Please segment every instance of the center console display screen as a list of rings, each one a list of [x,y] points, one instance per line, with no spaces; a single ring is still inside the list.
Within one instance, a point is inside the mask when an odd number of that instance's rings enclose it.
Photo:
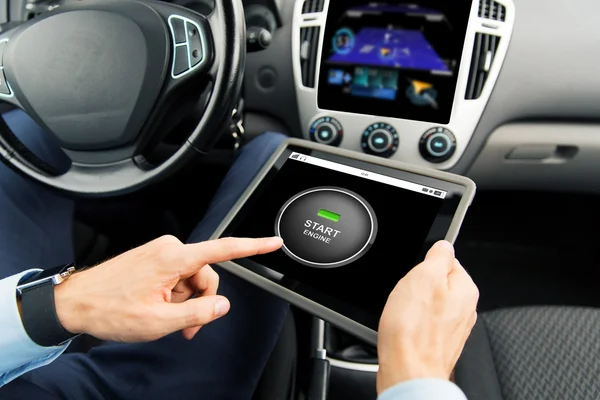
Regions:
[[[323,109],[447,124],[450,119],[471,6],[471,0],[424,0],[414,3],[395,2],[379,3],[370,3],[363,1],[332,1],[329,6],[322,53],[318,93],[318,107]]]

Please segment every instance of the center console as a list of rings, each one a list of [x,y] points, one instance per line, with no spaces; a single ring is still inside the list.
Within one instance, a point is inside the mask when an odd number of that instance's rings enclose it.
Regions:
[[[297,0],[295,4],[292,33],[293,70],[300,118],[304,139],[428,167],[450,169],[458,162],[469,143],[489,99],[501,69],[511,38],[515,17],[515,8],[512,0],[435,0],[374,2],[353,0]],[[376,349],[317,319],[313,339],[318,350],[326,354],[331,366],[330,398],[375,398],[375,377],[378,369]]]
[[[449,2],[445,0],[421,0],[413,3],[397,0],[377,3],[357,0],[297,0],[294,11],[292,48],[297,99],[304,138],[321,143],[420,165],[444,169],[452,168],[462,156],[481,117],[500,71],[511,37],[515,14],[513,0],[464,0]]]

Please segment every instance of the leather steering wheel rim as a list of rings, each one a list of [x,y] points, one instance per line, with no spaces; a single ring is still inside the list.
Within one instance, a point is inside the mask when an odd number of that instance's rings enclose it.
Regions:
[[[211,14],[204,16],[179,6],[152,1],[134,0],[101,0],[102,4],[93,0],[80,3],[86,5],[63,10],[56,15],[80,12],[108,12],[121,13],[125,4],[134,11],[146,7],[164,19],[164,30],[170,31],[173,40],[167,51],[173,59],[164,61],[167,74],[163,85],[174,92],[187,90],[185,82],[188,77],[175,76],[175,63],[178,52],[184,47],[188,50],[188,66],[192,65],[190,60],[192,52],[194,31],[203,29],[203,56],[196,73],[191,66],[189,76],[196,74],[204,79],[209,76],[211,90],[201,118],[196,127],[178,151],[159,165],[150,169],[140,164],[133,153],[125,157],[119,156],[125,147],[129,152],[133,148],[131,142],[112,148],[98,142],[95,146],[106,146],[98,149],[63,148],[72,159],[71,167],[65,174],[54,175],[32,160],[7,129],[0,129],[0,159],[17,172],[50,188],[75,197],[102,197],[119,195],[131,192],[170,176],[198,154],[210,151],[219,134],[229,121],[240,94],[245,64],[245,26],[242,0],[215,0],[215,6]],[[35,20],[0,36],[2,71],[6,76],[8,94],[0,91],[0,99],[10,103],[22,109],[44,127],[48,127],[47,121],[56,125],[56,118],[40,118],[39,109],[47,110],[49,106],[45,104],[37,109],[33,108],[19,86],[19,72],[11,69],[11,62],[17,64],[23,57],[17,48],[23,37],[40,22]],[[152,131],[153,114],[159,112],[156,103],[149,114],[141,133],[136,131],[136,146],[158,133]],[[186,38],[185,44],[178,43],[173,28],[172,16],[185,22]],[[103,162],[103,157],[88,163],[85,158],[101,153],[109,158],[109,162]],[[134,26],[126,22],[116,21],[123,16],[114,17],[116,26]],[[161,96],[169,90],[161,88]],[[95,19],[105,14],[93,14]],[[154,18],[148,10],[148,19]],[[147,70],[157,67],[146,65]]]

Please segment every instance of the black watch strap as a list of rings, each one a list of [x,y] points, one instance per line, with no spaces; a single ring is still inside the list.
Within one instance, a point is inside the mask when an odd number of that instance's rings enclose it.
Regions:
[[[47,281],[42,284],[28,289],[24,289],[21,295],[21,304],[22,322],[25,330],[32,341],[41,346],[48,347],[59,345],[72,338],[77,335],[71,333],[64,329],[59,320],[56,311],[54,293],[54,285],[52,281]]]

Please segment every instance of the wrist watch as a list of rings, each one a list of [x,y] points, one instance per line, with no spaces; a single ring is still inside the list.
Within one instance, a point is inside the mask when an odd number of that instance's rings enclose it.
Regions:
[[[71,264],[42,271],[35,273],[20,281],[16,289],[17,299],[21,300],[21,317],[24,329],[33,342],[44,347],[58,346],[75,337],[76,335],[64,329],[57,317],[54,294],[54,287],[62,283],[75,272],[75,266]]]

